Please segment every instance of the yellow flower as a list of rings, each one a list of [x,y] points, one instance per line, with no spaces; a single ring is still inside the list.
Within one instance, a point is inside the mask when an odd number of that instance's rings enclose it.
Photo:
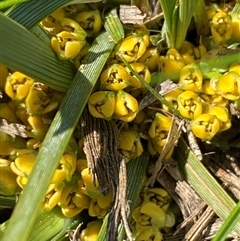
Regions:
[[[61,23],[63,27],[64,32],[68,32],[72,34],[72,36],[75,36],[75,39],[80,41],[84,41],[85,44],[85,39],[87,35],[86,33],[80,25],[75,21],[69,18],[65,18],[61,20]],[[71,36],[70,34],[69,36]]]
[[[145,52],[149,44],[149,36],[147,35],[137,34],[128,37],[124,39],[120,46],[118,50],[118,55],[122,56],[126,61],[130,62],[134,62],[138,60]]]
[[[178,104],[178,109],[181,115],[186,118],[193,119],[197,118],[198,116],[202,114],[202,104],[201,100],[196,93],[195,93],[191,91],[184,91],[179,95],[177,100]]]
[[[0,103],[0,117],[5,119],[11,122],[15,123],[19,123],[20,120],[18,119],[16,115],[11,109],[8,104],[4,103]]]
[[[101,13],[97,10],[93,11],[87,11],[81,12],[77,15],[75,19],[86,32],[87,32],[88,36],[93,36],[97,35],[100,31],[102,27],[102,24]]]
[[[230,128],[231,126],[231,121],[227,108],[220,106],[214,106],[209,109],[208,114],[210,114],[214,116],[219,120],[220,124],[219,132],[224,131]]]
[[[51,45],[53,49],[56,53],[60,59],[74,59],[78,54],[85,43],[85,41],[78,41],[76,37],[72,34],[66,31],[61,31],[55,38],[54,36],[51,40]]]
[[[87,41],[81,49],[78,55],[74,58],[74,62],[77,69],[79,68],[82,63],[82,61],[87,54],[91,46]]]
[[[87,194],[92,198],[97,199],[101,194],[101,192],[99,188],[99,184],[97,178],[92,176],[90,172],[89,168],[85,168],[81,171],[81,175],[83,180],[84,185],[84,189],[85,189]]]
[[[32,150],[25,150],[28,152],[24,153],[22,151],[22,156],[20,151],[19,153],[18,156],[15,160],[16,161],[12,162],[10,166],[12,170],[16,175],[21,176],[29,176],[29,175],[31,172],[34,165],[35,161],[37,157],[37,152]]]
[[[175,89],[171,91],[164,95],[164,98],[176,109],[178,109],[178,104],[177,100],[178,96],[182,93],[182,90],[181,90],[177,88],[178,89]],[[164,110],[169,111],[168,107],[164,105],[162,106]]]
[[[58,168],[55,171],[51,180],[51,183],[60,183],[65,180],[68,182],[70,182],[74,173],[76,169],[76,158],[74,154],[67,154],[69,153],[65,154],[61,157]]]
[[[97,241],[98,235],[100,231],[102,224],[102,220],[94,220],[96,221],[92,221],[88,223],[86,228],[81,231],[80,236],[81,241]]]
[[[148,132],[150,137],[156,141],[158,145],[162,147],[165,145],[167,136],[168,136],[168,131],[170,130],[172,123],[172,119],[160,113],[156,113],[155,116],[155,117],[150,127]]]
[[[88,210],[89,215],[92,217],[97,217],[99,219],[104,218],[107,213],[107,209],[103,208],[102,208],[98,205],[97,200],[93,199],[91,199],[90,204]]]
[[[195,58],[195,60],[199,60],[200,59],[207,53],[207,50],[205,46],[203,45],[199,45],[198,47],[194,47],[193,49],[193,53]]]
[[[90,202],[90,198],[85,194],[80,191],[80,187],[78,186],[78,182],[74,181],[76,182],[71,183],[64,187],[61,193],[61,196],[59,200],[58,204],[61,208],[62,209],[62,213],[67,217],[73,217],[75,216],[83,210],[89,208]]]
[[[114,118],[127,122],[129,122],[133,120],[136,116],[139,109],[138,103],[136,99],[134,97],[127,93],[122,90],[120,90],[117,92],[116,99],[116,103],[114,115]]]
[[[134,209],[132,216],[133,218],[139,226],[152,226],[152,225],[160,229],[166,226],[166,213],[163,209],[153,202],[151,201],[147,201],[145,202],[144,202],[138,207]]]
[[[234,65],[230,67],[228,72],[236,72],[240,77],[240,64],[236,64],[238,65]]]
[[[65,16],[66,13],[64,8],[60,8],[56,10],[47,17],[42,21],[41,20],[41,25],[45,28],[52,28],[56,27]]]
[[[211,23],[211,32],[213,37],[216,42],[221,43],[219,42],[224,42],[229,39],[231,38],[232,30],[232,20],[231,15],[223,11],[218,11],[213,17]]]
[[[111,119],[112,116],[115,110],[115,93],[111,91],[99,91],[94,93],[89,97],[88,102],[88,108],[90,112],[94,117],[107,119]]]
[[[215,89],[216,93],[220,94],[225,98],[229,100],[237,100],[240,96],[240,77],[236,72],[232,71],[233,72],[228,72],[220,77],[219,79],[211,79],[211,83],[210,81],[211,86]]]
[[[156,227],[152,226],[145,226],[140,228],[141,230],[137,236],[135,240],[136,241],[161,241],[163,240],[163,236],[162,234]]]
[[[136,62],[130,64],[134,71],[135,71],[144,78],[144,79],[146,83],[150,83],[151,79],[151,75],[149,70],[148,69],[145,64]],[[131,73],[129,69],[127,67],[128,74],[129,72],[130,78],[131,86],[135,88],[142,88],[144,87],[141,83],[139,79]]]
[[[240,18],[239,14],[235,14],[237,15],[233,16],[232,21],[232,30],[231,39],[234,39],[239,41],[240,37]]]
[[[29,92],[25,100],[25,103],[29,114],[36,115],[40,115],[48,113],[54,110],[58,107],[58,102],[51,99],[51,92],[47,86],[41,83],[34,83],[30,88]]]
[[[218,131],[219,131],[220,127],[220,123],[216,116],[209,114],[202,114],[190,122],[191,128],[195,136],[203,140],[211,140]]]
[[[119,147],[123,155],[127,157],[129,159],[134,158],[140,156],[143,151],[143,148],[140,139],[140,135],[137,131],[133,130],[126,130],[122,129],[120,133],[120,140]]]
[[[13,137],[9,135],[4,132],[0,131],[0,142],[1,140],[0,149],[0,156],[5,157],[3,156],[15,155],[18,150],[26,147],[26,140],[22,138],[18,137]]]
[[[105,70],[102,73],[100,77],[100,88],[103,89],[111,90],[116,91],[121,90],[125,88],[131,84],[130,79],[130,75],[127,71],[122,65],[118,64],[113,64]]]
[[[163,211],[167,212],[171,199],[168,193],[165,189],[161,188],[151,188],[146,187],[143,191],[143,202],[151,201],[153,202],[163,209]]]
[[[19,72],[14,72],[13,74],[8,77],[6,82],[5,89],[6,94],[13,100],[20,101],[22,101],[28,94],[29,90],[32,85],[34,81],[29,77]]]
[[[185,66],[181,69],[180,74],[179,84],[181,89],[186,90],[190,90],[194,92],[200,92],[202,88],[202,73],[200,69],[194,64],[190,64]]]
[[[17,175],[11,170],[10,166],[11,162],[5,159],[0,158],[0,194],[4,196],[11,196],[16,194],[18,187],[16,180]]]
[[[158,65],[158,60],[159,56],[157,50],[157,48],[148,48],[144,54],[143,54],[141,58],[138,59],[138,62],[145,63],[150,72],[152,72],[157,71]]]
[[[43,210],[50,211],[57,205],[60,199],[62,190],[64,187],[64,183],[62,182],[63,183],[54,184],[50,184],[46,193],[45,198],[45,199],[41,205],[41,209]]]
[[[49,124],[45,123],[43,118],[39,116],[28,116],[27,119],[27,130],[26,132],[29,138],[30,137],[41,139],[41,140],[44,139],[46,133],[47,133],[49,126]]]
[[[159,57],[158,66],[158,70],[163,73],[173,74],[177,76],[179,76],[181,70],[185,65],[185,64],[181,56],[177,50],[175,49],[169,49],[165,56],[161,56]]]

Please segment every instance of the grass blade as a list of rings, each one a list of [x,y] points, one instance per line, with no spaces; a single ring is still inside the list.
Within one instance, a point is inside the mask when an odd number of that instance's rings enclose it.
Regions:
[[[173,158],[178,161],[180,168],[184,174],[186,179],[189,183],[203,200],[209,205],[220,218],[224,220],[228,217],[232,210],[236,205],[236,204],[232,199],[220,185],[207,170],[203,165],[197,158],[190,150],[184,140],[181,137],[178,142],[178,145],[174,153]],[[240,235],[240,221],[239,219],[234,228],[234,231]]]
[[[23,27],[14,21],[0,13],[0,43],[1,63],[9,67],[9,68],[17,70],[33,78],[34,80],[39,81],[49,86],[62,91],[66,91],[68,89],[76,71],[74,66],[68,61],[63,61],[59,60],[51,48],[42,41],[28,31]]]
[[[233,228],[236,223],[240,220],[240,200],[237,205],[232,211],[230,215],[228,217],[224,222],[220,229],[219,230],[216,235],[212,240],[213,241],[225,241],[228,234]]]
[[[0,208],[13,208],[15,206],[16,202],[16,196],[6,196],[8,197],[4,196],[0,196]]]
[[[208,19],[206,8],[204,0],[198,0],[195,10],[193,14],[195,22],[196,28],[196,29],[198,36],[205,37],[209,35],[210,35],[210,31]]]
[[[177,23],[177,32],[174,33],[175,37],[175,47],[176,49],[180,49],[186,37],[186,35],[188,28],[190,24],[191,19],[195,10],[197,3],[200,0],[182,0],[180,1],[179,2],[179,18],[176,19]]]
[[[27,1],[29,0],[4,0],[6,1],[1,1],[0,4],[0,10],[10,7],[14,5],[22,3]]]
[[[66,0],[40,0],[42,1],[36,0],[30,0],[30,1],[22,3],[21,5],[15,6],[5,12],[5,15],[13,19],[28,29],[32,28],[33,26],[37,24],[44,18],[50,14],[55,10],[63,6],[76,3],[81,3],[96,2],[99,0],[82,0],[78,1]]]
[[[172,31],[172,24],[173,14],[176,2],[176,0],[159,0],[160,2],[161,7],[164,14],[165,19],[164,28],[163,34],[166,39],[167,43],[168,43],[168,47],[172,48],[173,46],[174,48],[174,34]]]
[[[107,14],[105,18],[106,18],[105,23],[104,21],[104,26],[106,30],[110,35],[115,43],[117,43],[124,38],[124,30],[122,26],[121,22],[118,16],[116,8],[112,10]]]
[[[85,63],[80,66],[79,70],[75,76],[69,89],[50,127],[40,150],[34,167],[31,173],[27,184],[15,207],[15,208],[7,226],[7,229],[1,241],[23,241],[27,240],[36,219],[40,205],[44,197],[52,176],[66,147],[75,127],[82,112],[105,63],[115,45],[114,43],[108,41],[109,34],[105,31],[96,38],[85,59]]]

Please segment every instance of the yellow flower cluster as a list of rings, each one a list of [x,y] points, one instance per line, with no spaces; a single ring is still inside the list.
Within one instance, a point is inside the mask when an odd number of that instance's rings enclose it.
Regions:
[[[206,53],[206,48],[202,45],[195,47],[190,43],[185,41],[182,46],[179,52],[175,50],[171,49],[167,52],[166,56],[160,56],[160,61],[159,70],[168,72],[167,68],[168,64],[172,66],[169,70],[175,72],[176,76],[178,75],[179,88],[171,91],[164,95],[165,99],[177,109],[184,118],[191,120],[190,126],[194,134],[202,140],[210,140],[218,133],[226,130],[231,127],[231,122],[227,107],[227,103],[238,100],[240,96],[239,81],[240,74],[239,65],[232,66],[229,70],[224,73],[214,73],[212,78],[208,79],[203,77],[203,75],[196,62],[199,59]],[[169,111],[167,107],[163,105],[164,110]]]
[[[51,45],[53,49],[56,53],[60,59],[74,59],[77,67],[79,67],[80,61],[86,54],[90,45],[86,41],[86,37],[93,37],[97,35],[100,31],[102,27],[102,21],[100,12],[97,10],[91,10],[85,5],[75,5],[75,9],[71,12],[66,8],[62,8],[55,11],[41,22],[41,24],[52,36],[51,41]]]
[[[133,211],[132,216],[134,228],[134,233],[136,237],[135,240],[138,241],[151,241],[149,240],[159,241],[163,240],[162,231],[167,232],[175,223],[175,216],[170,210],[170,201],[171,199],[169,195],[164,189],[160,188],[149,188],[145,187],[142,192],[141,195],[140,205],[136,207]]]
[[[17,71],[15,71],[7,76],[5,80],[4,87],[5,92],[11,99],[11,101],[4,105],[2,105],[1,117],[11,122],[18,123],[23,123],[26,127],[27,132],[27,136],[41,140],[43,139],[48,129],[50,124],[48,120],[51,120],[53,115],[56,111],[63,97],[63,94],[55,90],[54,90],[43,84],[38,82],[34,82],[34,80],[23,74]]]

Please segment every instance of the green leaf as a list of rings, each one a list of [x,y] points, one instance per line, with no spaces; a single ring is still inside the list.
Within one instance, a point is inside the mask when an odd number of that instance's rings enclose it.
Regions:
[[[106,30],[110,35],[112,39],[115,43],[117,43],[124,38],[124,30],[121,23],[120,19],[118,17],[117,11],[116,9],[112,9],[105,17],[104,26]]]
[[[10,7],[14,5],[22,3],[27,1],[29,0],[3,0],[5,1],[1,1],[0,4],[0,10]]]
[[[28,29],[32,28],[35,25],[39,23],[39,22],[50,14],[57,9],[66,5],[77,3],[79,3],[98,2],[98,0],[81,0],[77,1],[67,0],[40,0],[42,1],[36,0],[32,0],[19,5],[14,7],[6,11],[4,14],[13,19]]]
[[[190,24],[191,19],[195,10],[197,4],[199,0],[183,0],[179,1],[179,19],[177,19],[178,24],[177,25],[177,32],[175,32],[175,47],[176,49],[180,49],[186,37],[186,34]]]
[[[236,223],[240,220],[240,200],[238,203],[232,211],[228,217],[224,222],[222,226],[220,228],[215,236],[212,240],[213,241],[225,241],[228,234],[233,228]]]
[[[195,10],[193,14],[195,22],[196,29],[198,36],[205,37],[209,35],[210,35],[209,20],[208,21],[207,10],[204,1],[205,0],[198,0]]]
[[[13,208],[15,206],[16,202],[16,196],[6,196],[8,197],[4,196],[0,196],[0,208]]]
[[[61,158],[82,112],[105,63],[115,45],[114,43],[108,41],[109,34],[105,32],[97,37],[84,60],[73,80],[71,85],[57,113],[54,118],[40,149],[33,169],[29,177],[29,179],[8,223],[6,232],[2,238],[2,241],[23,241],[27,240],[30,234],[37,216],[39,208],[44,197],[49,184]]]
[[[176,0],[159,0],[162,10],[164,14],[165,19],[164,28],[163,34],[167,41],[169,47],[174,47],[174,35],[172,31],[172,22],[174,9],[176,4]]]

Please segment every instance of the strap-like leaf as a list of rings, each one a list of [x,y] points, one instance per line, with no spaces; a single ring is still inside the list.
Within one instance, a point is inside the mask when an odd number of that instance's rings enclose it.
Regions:
[[[104,22],[104,26],[106,30],[110,35],[112,39],[115,43],[117,43],[122,39],[124,38],[124,30],[122,26],[121,22],[117,14],[117,10],[115,9],[114,9],[105,16],[106,20]]]
[[[5,16],[6,15],[13,19],[28,29],[32,28],[33,26],[37,24],[43,19],[57,9],[65,5],[73,4],[77,2],[80,3],[97,2],[101,0],[78,0],[80,1],[72,0],[40,0],[42,1],[36,0],[30,0],[30,1],[20,4],[22,5],[15,6],[5,12]]]

